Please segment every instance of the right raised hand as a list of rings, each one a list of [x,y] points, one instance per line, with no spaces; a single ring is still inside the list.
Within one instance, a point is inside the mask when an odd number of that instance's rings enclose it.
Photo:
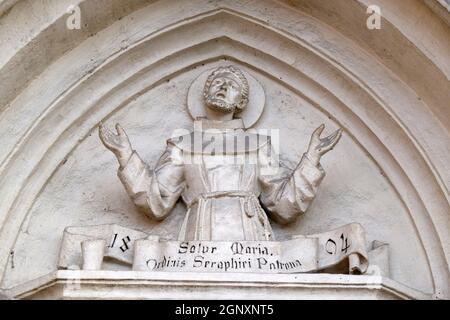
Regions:
[[[118,160],[121,167],[125,166],[132,154],[132,147],[128,137],[126,133],[122,127],[117,123],[116,128],[117,134],[113,132],[106,127],[100,122],[99,129],[99,135],[102,142],[106,148],[113,152],[116,156]]]
[[[339,141],[342,135],[342,129],[339,129],[330,135],[322,139],[320,136],[326,126],[323,124],[316,128],[311,137],[309,145],[307,152],[308,159],[312,161],[314,165],[318,165],[320,161],[321,156],[333,149],[334,147]]]

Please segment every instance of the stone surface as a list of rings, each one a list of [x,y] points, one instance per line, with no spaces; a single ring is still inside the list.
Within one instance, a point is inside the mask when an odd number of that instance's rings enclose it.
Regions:
[[[113,132],[101,123],[99,127],[99,137],[105,147],[115,155],[119,163],[118,176],[131,200],[142,211],[151,219],[160,221],[169,216],[179,199],[188,207],[178,235],[179,240],[203,240],[210,241],[257,240],[270,241],[275,240],[268,216],[281,224],[288,224],[307,211],[313,202],[325,174],[320,162],[321,158],[335,147],[342,135],[342,128],[327,136],[321,138],[325,125],[321,125],[314,130],[309,141],[307,150],[291,169],[279,162],[279,137],[248,130],[259,118],[264,109],[265,93],[257,81],[247,76],[235,65],[221,66],[209,71],[203,85],[203,101],[197,101],[187,98],[188,108],[192,116],[195,107],[189,104],[199,104],[203,111],[195,116],[193,128],[180,135],[172,134],[157,163],[150,165],[144,161],[133,147],[123,127],[117,123]],[[189,91],[200,89],[195,86],[196,79]]]
[[[3,289],[15,287],[54,271],[57,264],[63,230],[70,225],[119,224],[170,239],[175,239],[186,208],[179,202],[170,217],[159,224],[147,219],[134,207],[115,176],[116,160],[102,149],[96,130],[100,120],[111,127],[118,121],[126,128],[134,147],[147,163],[155,163],[165,147],[164,142],[176,128],[191,129],[192,121],[186,107],[186,98],[190,83],[207,70],[231,62],[251,73],[262,85],[267,94],[266,107],[255,128],[280,128],[282,161],[293,167],[307,146],[309,134],[322,122],[331,130],[344,127],[344,134],[332,157],[324,158],[323,167],[340,169],[328,172],[314,202],[306,214],[289,226],[274,226],[274,235],[281,240],[295,234],[319,233],[354,221],[360,222],[367,232],[367,245],[376,240],[389,243],[389,276],[392,280],[425,293],[427,297],[450,298],[449,264],[450,250],[450,167],[449,61],[450,41],[446,10],[435,13],[424,1],[410,0],[406,2],[351,0],[329,2],[324,0],[281,1],[189,1],[182,7],[175,1],[136,1],[128,7],[121,1],[110,1],[110,6],[97,6],[98,1],[82,1],[82,16],[91,28],[67,31],[65,1],[33,2],[33,10],[29,10],[29,0],[0,2],[0,39],[3,49],[0,56],[0,147],[0,270]],[[370,31],[365,27],[367,5],[378,4],[383,13],[382,29]],[[354,288],[346,286],[323,296],[354,297]],[[124,266],[106,263],[104,268],[127,270]],[[381,254],[379,271],[387,267]],[[132,297],[137,292],[132,288],[125,293]]]
[[[36,280],[32,283],[27,283],[13,289],[9,293],[20,298],[29,299],[53,299],[57,298],[70,299],[183,299],[195,300],[210,299],[250,299],[263,300],[286,299],[432,299],[433,297],[414,290],[389,279],[378,276],[359,276],[318,274],[278,275],[244,274],[237,273],[233,275],[225,274],[179,273],[164,273],[93,271],[59,271]]]

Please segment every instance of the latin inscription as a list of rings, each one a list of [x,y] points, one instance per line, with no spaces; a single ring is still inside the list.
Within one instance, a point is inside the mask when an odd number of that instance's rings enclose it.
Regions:
[[[363,264],[367,261],[364,250],[365,243],[360,226],[352,224],[326,233],[309,236],[297,236],[292,239],[283,241],[165,241],[139,240],[136,246],[135,258],[133,264],[133,269],[143,271],[179,271],[202,272],[249,272],[272,273],[291,273],[308,272],[323,269],[345,260],[351,254],[358,254]]]
[[[300,269],[302,266],[301,257],[286,260],[280,259],[280,248],[274,243],[254,242],[250,245],[243,242],[234,242],[215,244],[212,242],[180,242],[175,254],[171,255],[164,254],[159,258],[150,258],[145,262],[148,269],[154,271],[173,268],[180,269],[190,266],[190,269],[208,271],[232,271],[236,272],[257,269],[275,271],[279,270]]]

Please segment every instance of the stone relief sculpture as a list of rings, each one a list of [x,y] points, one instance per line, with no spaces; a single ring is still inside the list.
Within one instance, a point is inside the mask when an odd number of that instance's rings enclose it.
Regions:
[[[268,216],[279,223],[288,223],[307,210],[314,198],[325,173],[319,159],[337,144],[342,134],[341,129],[324,138],[320,138],[324,128],[323,124],[313,132],[308,149],[294,170],[281,167],[272,162],[274,152],[268,137],[245,135],[243,120],[234,118],[247,107],[249,96],[249,84],[243,73],[233,65],[216,69],[208,77],[203,90],[205,105],[209,109],[208,117],[202,120],[202,128],[212,131],[206,140],[204,135],[202,141],[220,141],[253,140],[257,142],[240,149],[230,147],[228,154],[213,155],[204,150],[194,150],[193,140],[183,136],[168,140],[166,149],[152,171],[133,149],[124,129],[117,123],[116,134],[101,124],[99,134],[104,145],[115,154],[120,165],[118,175],[130,197],[139,208],[146,212],[149,217],[158,220],[165,219],[181,195],[188,208],[188,211],[179,235],[179,240],[274,240]],[[247,159],[256,159],[255,163],[236,164],[236,154],[252,154]],[[186,164],[186,159],[191,160],[197,151],[203,152],[201,161]],[[264,172],[263,168],[269,165],[277,169],[270,172]]]
[[[167,140],[166,150],[151,169],[133,148],[124,129],[117,123],[115,133],[100,123],[99,136],[105,147],[114,153],[119,163],[118,176],[134,204],[152,219],[161,220],[168,216],[180,197],[186,205],[187,211],[176,241],[162,240],[157,236],[115,225],[67,227],[64,234],[58,267],[63,269],[82,265],[84,269],[97,270],[102,268],[103,257],[109,257],[133,266],[133,270],[142,271],[258,272],[279,273],[309,272],[333,268],[343,264],[349,273],[365,273],[369,268],[363,226],[353,223],[325,233],[310,235],[293,235],[290,240],[276,241],[269,219],[282,224],[290,223],[299,215],[306,212],[314,199],[325,173],[320,163],[321,157],[333,149],[342,137],[342,128],[325,137],[321,137],[325,127],[322,123],[312,134],[308,147],[295,168],[291,170],[280,165],[276,145],[270,136],[250,129],[260,116],[264,107],[265,95],[261,85],[248,73],[234,66],[223,66],[201,74],[190,86],[187,102],[190,114],[195,119],[193,131],[180,133]],[[382,265],[387,265],[387,246],[379,243],[370,255]]]

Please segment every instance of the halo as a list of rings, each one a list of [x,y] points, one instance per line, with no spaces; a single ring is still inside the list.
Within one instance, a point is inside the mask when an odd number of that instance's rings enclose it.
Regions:
[[[249,128],[257,122],[263,111],[265,104],[265,93],[261,84],[252,76],[247,72],[241,68],[239,68],[247,79],[249,86],[249,100],[247,106],[241,112],[237,114],[237,118],[241,118],[245,128]],[[187,104],[189,112],[192,118],[196,119],[199,117],[206,117],[205,107],[206,108],[203,96],[203,91],[205,83],[208,77],[216,68],[212,68],[202,73],[192,82],[188,92]]]

